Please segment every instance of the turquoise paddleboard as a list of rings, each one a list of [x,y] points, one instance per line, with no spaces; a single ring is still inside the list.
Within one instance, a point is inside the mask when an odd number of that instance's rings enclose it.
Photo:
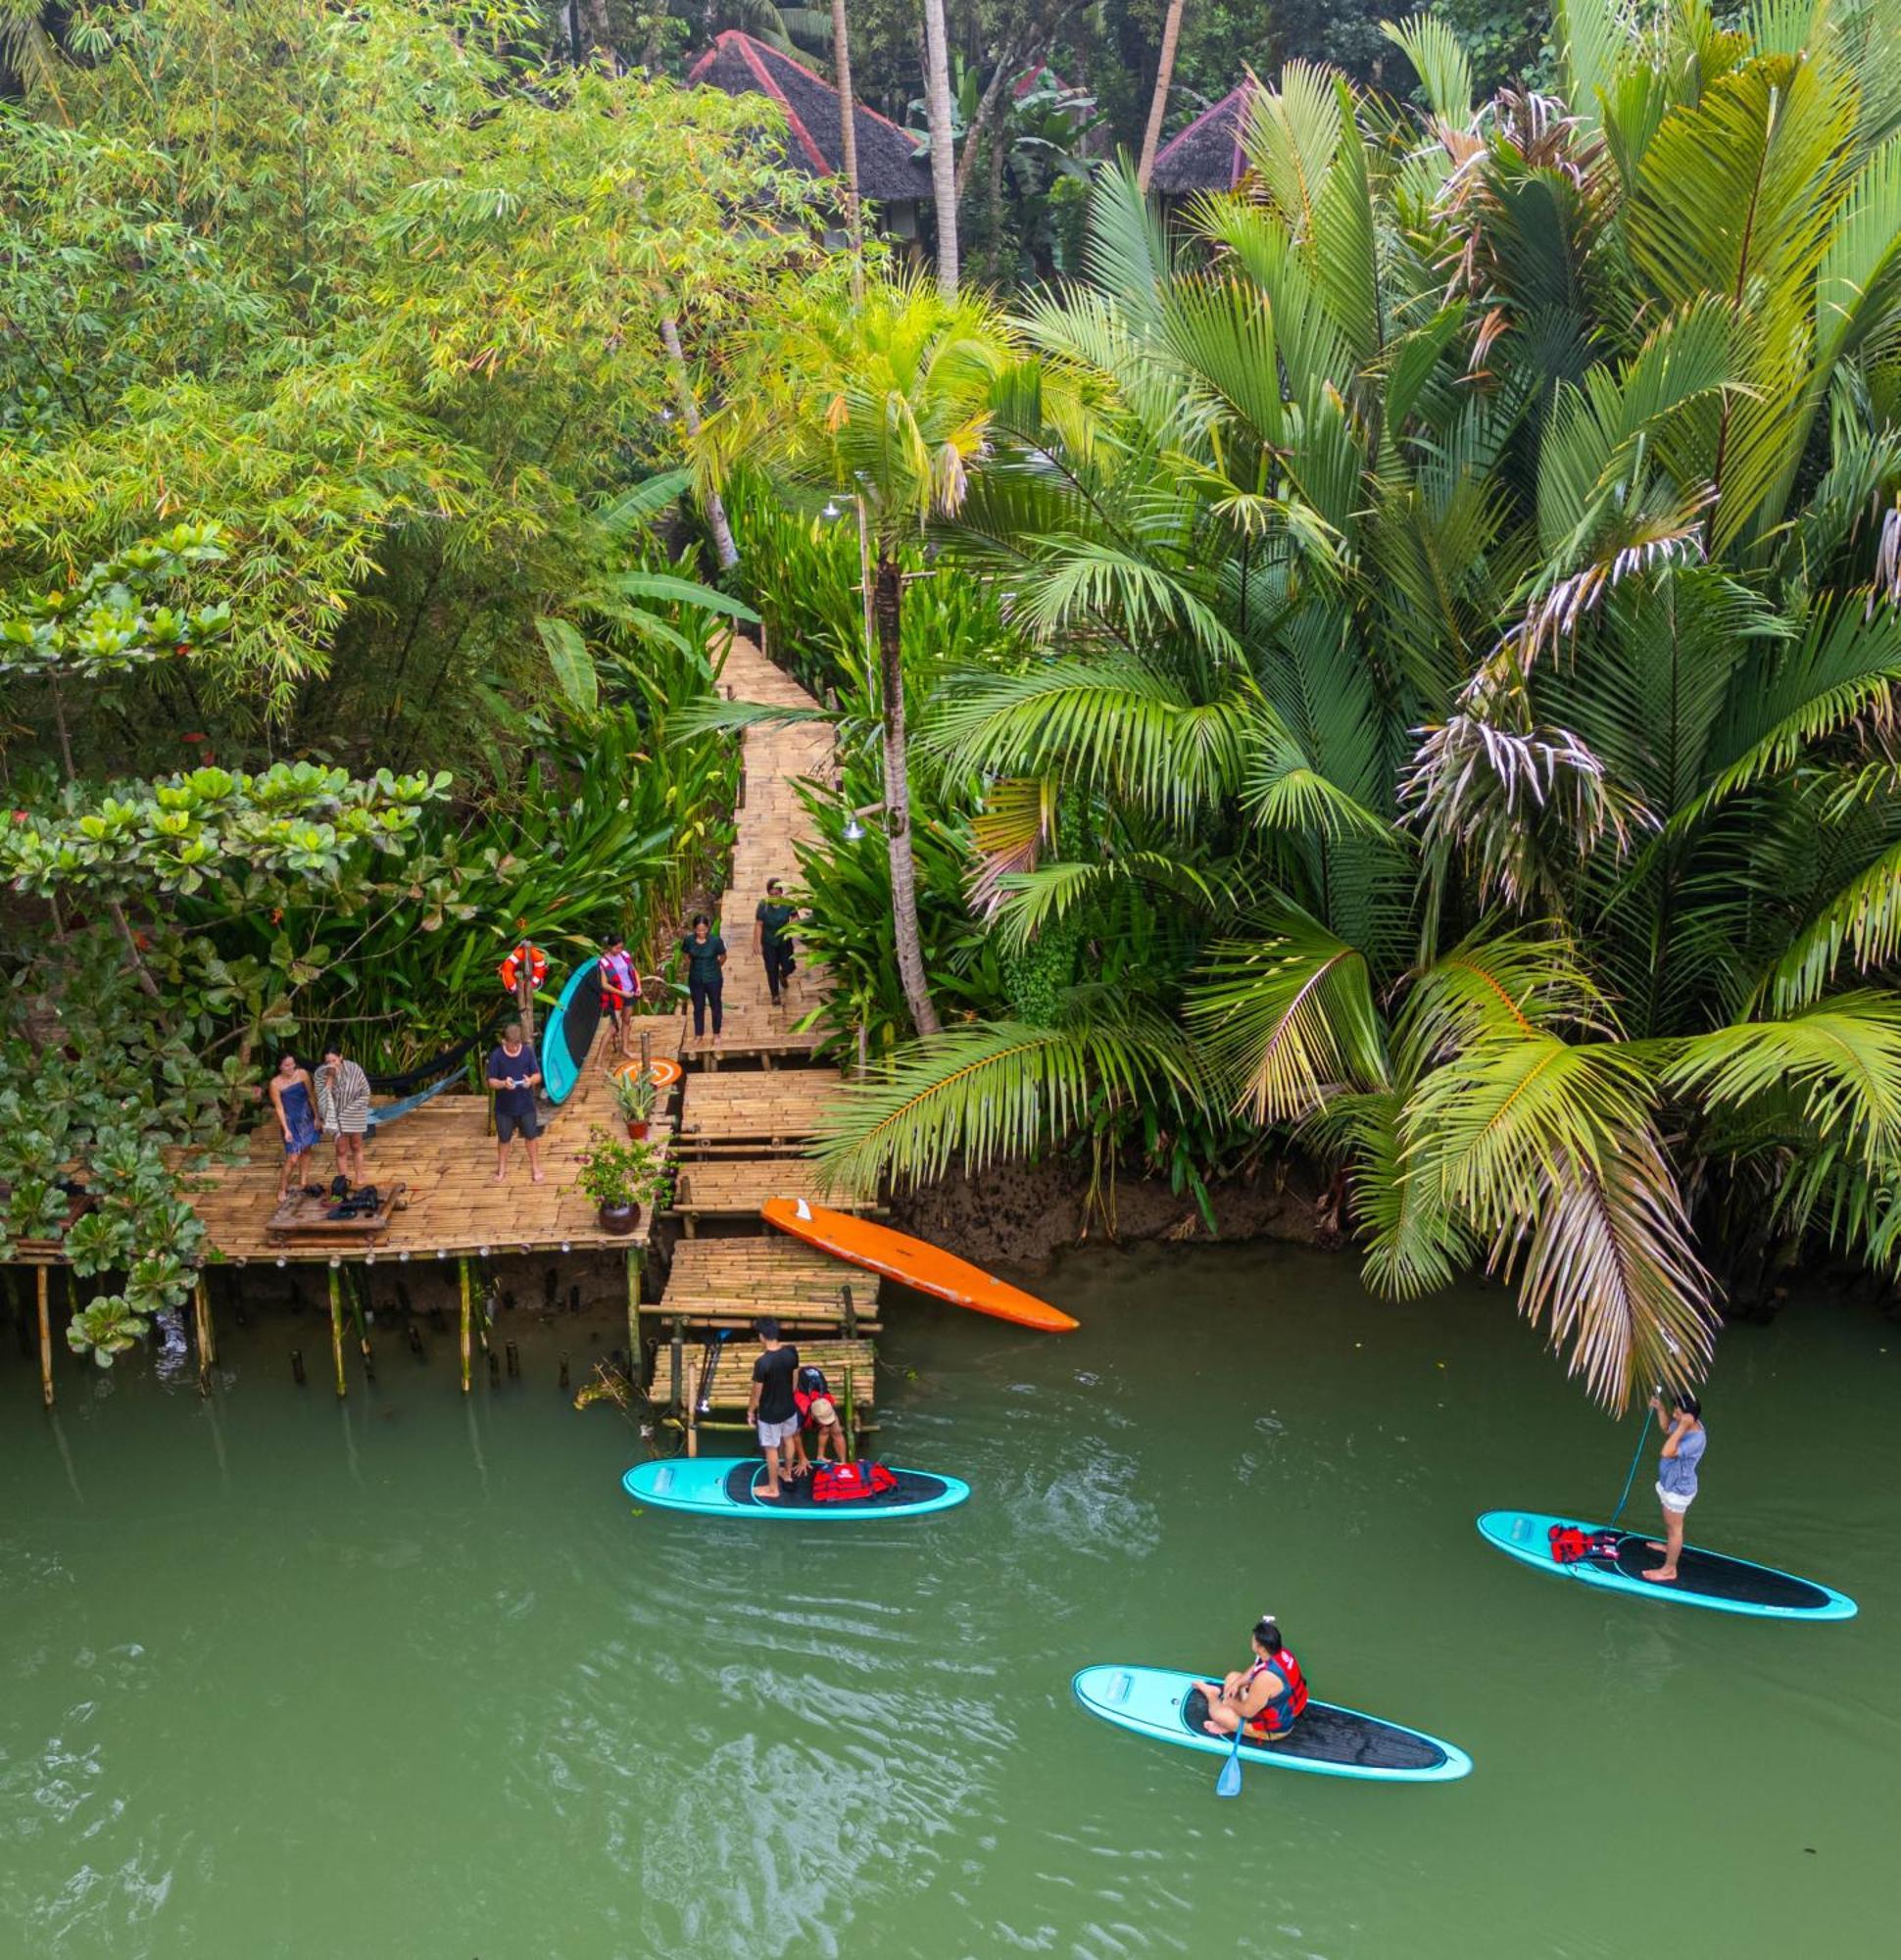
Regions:
[[[1238,1755],[1246,1763],[1364,1780],[1410,1783],[1454,1781],[1469,1775],[1473,1762],[1463,1750],[1425,1734],[1312,1698],[1288,1738],[1274,1742],[1243,1742]],[[1074,1677],[1071,1688],[1085,1709],[1106,1721],[1149,1739],[1226,1758],[1233,1740],[1209,1735],[1202,1727],[1207,1708],[1196,1680],[1221,1678],[1222,1669],[1202,1678],[1177,1670],[1126,1665],[1100,1665],[1085,1668]]]
[[[1606,1591],[1760,1617],[1824,1621],[1852,1619],[1857,1613],[1857,1602],[1833,1589],[1765,1566],[1685,1545],[1679,1562],[1679,1580],[1664,1586],[1641,1579],[1641,1573],[1660,1564],[1660,1554],[1649,1546],[1655,1531],[1618,1532],[1615,1553],[1562,1565],[1551,1556],[1550,1529],[1575,1526],[1589,1535],[1612,1528],[1549,1514],[1494,1509],[1477,1519],[1479,1533],[1493,1545],[1534,1568]]]
[[[840,1522],[923,1514],[945,1510],[962,1503],[970,1496],[970,1486],[957,1478],[894,1467],[897,1486],[869,1501],[820,1504],[811,1500],[808,1478],[782,1486],[783,1495],[776,1503],[756,1494],[763,1486],[764,1462],[756,1459],[682,1458],[645,1462],[624,1473],[623,1489],[641,1504],[721,1518],[795,1519],[804,1522]]]
[[[559,1105],[572,1092],[592,1049],[601,1018],[601,1001],[597,959],[590,957],[577,966],[563,987],[557,1005],[540,1032],[537,1048],[543,1081],[540,1094],[548,1102]]]

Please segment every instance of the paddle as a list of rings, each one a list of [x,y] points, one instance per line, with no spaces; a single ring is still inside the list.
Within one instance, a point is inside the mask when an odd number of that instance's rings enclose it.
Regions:
[[[1242,1726],[1238,1724],[1231,1751],[1221,1770],[1216,1788],[1217,1797],[1236,1797],[1242,1792],[1242,1766],[1238,1755],[1243,1736]]]

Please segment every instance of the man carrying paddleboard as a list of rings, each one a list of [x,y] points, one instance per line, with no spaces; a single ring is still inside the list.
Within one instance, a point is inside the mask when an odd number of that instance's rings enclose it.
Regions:
[[[1649,1407],[1666,1430],[1656,1487],[1666,1526],[1666,1542],[1647,1541],[1650,1549],[1665,1552],[1663,1563],[1642,1573],[1643,1580],[1659,1585],[1676,1583],[1683,1539],[1685,1514],[1698,1490],[1697,1469],[1706,1447],[1707,1434],[1700,1420],[1700,1402],[1694,1395],[1682,1390],[1675,1394],[1673,1410],[1667,1413],[1658,1395],[1651,1397]]]
[[[1272,1741],[1286,1737],[1307,1705],[1308,1691],[1299,1663],[1284,1642],[1274,1616],[1265,1613],[1252,1629],[1253,1664],[1245,1670],[1229,1673],[1220,1686],[1208,1681],[1196,1684],[1208,1703],[1208,1716],[1204,1726],[1210,1735],[1233,1736],[1239,1727],[1248,1741]]]

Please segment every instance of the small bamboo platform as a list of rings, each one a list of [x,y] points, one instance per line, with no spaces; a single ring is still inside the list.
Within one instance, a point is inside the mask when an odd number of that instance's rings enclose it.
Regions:
[[[753,1158],[702,1158],[682,1163],[678,1170],[672,1210],[682,1218],[688,1236],[696,1235],[701,1221],[709,1218],[756,1219],[767,1200],[776,1197],[801,1198],[844,1211],[876,1212],[883,1208],[865,1195],[824,1187],[818,1167],[799,1157]]]
[[[784,1236],[683,1239],[677,1246],[662,1299],[642,1307],[643,1314],[697,1327],[747,1328],[760,1315],[774,1315],[790,1330],[804,1327],[841,1328],[849,1335],[878,1332],[879,1278]]]
[[[681,1409],[688,1454],[697,1454],[700,1436],[706,1431],[753,1434],[743,1416],[750,1400],[754,1368],[763,1349],[756,1342],[697,1345],[675,1338],[667,1357],[667,1389],[672,1401]],[[876,1349],[869,1340],[811,1340],[800,1337],[794,1339],[802,1364],[820,1367],[835,1398],[848,1439],[853,1450],[862,1433],[875,1428]]]
[[[683,1114],[679,1130],[681,1149],[766,1145],[775,1148],[803,1148],[814,1136],[842,1082],[834,1069],[809,1068],[695,1077],[690,1107]]]

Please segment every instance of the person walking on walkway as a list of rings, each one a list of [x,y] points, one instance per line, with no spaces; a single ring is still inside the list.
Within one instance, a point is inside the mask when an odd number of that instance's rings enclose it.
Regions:
[[[774,878],[767,882],[765,899],[758,905],[756,913],[755,947],[762,958],[771,1002],[774,1006],[782,1005],[782,990],[793,969],[794,950],[788,928],[798,908],[784,900],[782,880]]]
[[[621,935],[613,935],[606,940],[597,963],[603,1005],[617,1035],[621,1055],[626,1056],[633,1053],[632,1004],[642,996],[641,981]]]
[[[366,1184],[365,1140],[371,1118],[371,1090],[366,1074],[358,1062],[346,1058],[339,1044],[332,1042],[326,1048],[317,1077],[317,1105],[322,1128],[335,1142],[337,1170],[353,1185]]]
[[[538,1159],[539,1120],[534,1090],[543,1081],[534,1048],[525,1042],[522,1025],[515,1021],[505,1028],[501,1044],[490,1053],[486,1080],[494,1095],[497,1147],[496,1182],[506,1180],[511,1143],[517,1134],[523,1139],[533,1183],[545,1181]]]
[[[321,1133],[315,1118],[312,1077],[291,1053],[283,1055],[268,1085],[268,1095],[280,1126],[283,1142],[283,1160],[277,1197],[280,1202],[287,1197],[293,1183],[301,1183],[304,1163],[309,1152],[320,1140]]]
[[[704,1040],[707,1012],[710,1009],[713,1047],[718,1048],[723,1022],[723,972],[727,952],[723,939],[712,932],[710,919],[704,912],[693,917],[691,934],[680,943],[686,958],[696,1040]]]

